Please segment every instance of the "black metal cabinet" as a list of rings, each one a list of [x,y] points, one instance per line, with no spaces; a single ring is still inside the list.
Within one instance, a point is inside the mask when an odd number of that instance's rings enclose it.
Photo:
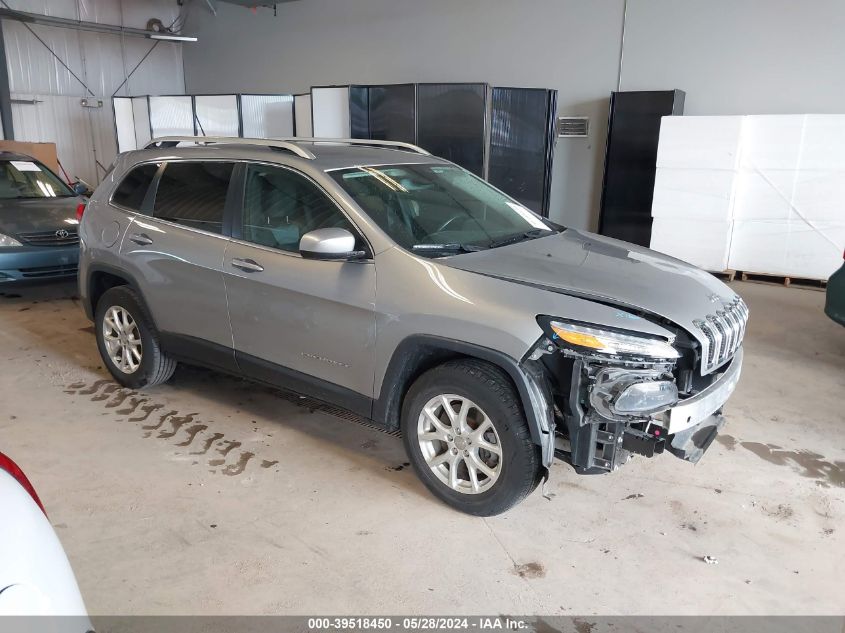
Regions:
[[[656,170],[656,161],[661,118],[665,116],[683,114],[685,93],[680,90],[648,91],[614,92],[611,97],[599,226],[600,234],[649,247],[652,226],[651,210]]]

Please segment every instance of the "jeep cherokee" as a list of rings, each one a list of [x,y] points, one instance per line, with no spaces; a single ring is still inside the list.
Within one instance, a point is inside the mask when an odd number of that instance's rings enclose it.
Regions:
[[[582,473],[614,471],[633,454],[651,456],[666,451],[696,463],[725,422],[720,411],[739,379],[748,311],[742,299],[712,275],[671,257],[627,243],[559,225],[541,217],[462,168],[411,145],[386,141],[169,137],[152,141],[145,149],[122,154],[90,200],[81,222],[80,293],[106,367],[119,383],[135,390],[168,381],[178,361],[199,364],[293,391],[349,411],[387,431],[400,431],[411,463],[428,490],[451,506],[475,515],[501,514],[536,489],[557,456]]]

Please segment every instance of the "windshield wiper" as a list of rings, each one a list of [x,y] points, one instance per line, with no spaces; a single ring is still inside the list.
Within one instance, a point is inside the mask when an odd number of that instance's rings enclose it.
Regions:
[[[470,244],[454,243],[425,243],[421,244],[416,244],[412,246],[412,250],[416,252],[476,252],[484,249],[487,247]]]
[[[488,248],[494,248],[541,237],[545,237],[556,233],[556,231],[549,229],[543,229],[537,228],[521,233],[505,237],[491,242]]]

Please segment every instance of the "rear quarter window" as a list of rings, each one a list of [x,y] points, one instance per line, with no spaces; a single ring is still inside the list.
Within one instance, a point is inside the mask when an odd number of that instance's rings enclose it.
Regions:
[[[134,168],[125,176],[115,191],[112,197],[112,202],[125,208],[137,211],[142,211],[144,199],[156,173],[161,163],[154,163],[141,165]]]

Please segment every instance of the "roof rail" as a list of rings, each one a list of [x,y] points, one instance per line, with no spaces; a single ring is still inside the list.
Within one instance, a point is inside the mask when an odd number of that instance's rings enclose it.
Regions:
[[[359,145],[378,147],[383,147],[410,151],[424,155],[431,155],[429,152],[418,146],[410,143],[385,140],[355,139],[343,138],[316,138],[294,137],[283,137],[276,140],[289,142],[326,143],[333,143]]]
[[[271,149],[288,151],[301,158],[311,160],[316,158],[314,154],[306,149],[296,145],[295,139],[268,139],[212,136],[167,136],[153,139],[145,145],[145,149],[157,147],[165,148],[174,147],[181,142],[189,142],[199,144],[219,144],[250,145],[267,147]]]

